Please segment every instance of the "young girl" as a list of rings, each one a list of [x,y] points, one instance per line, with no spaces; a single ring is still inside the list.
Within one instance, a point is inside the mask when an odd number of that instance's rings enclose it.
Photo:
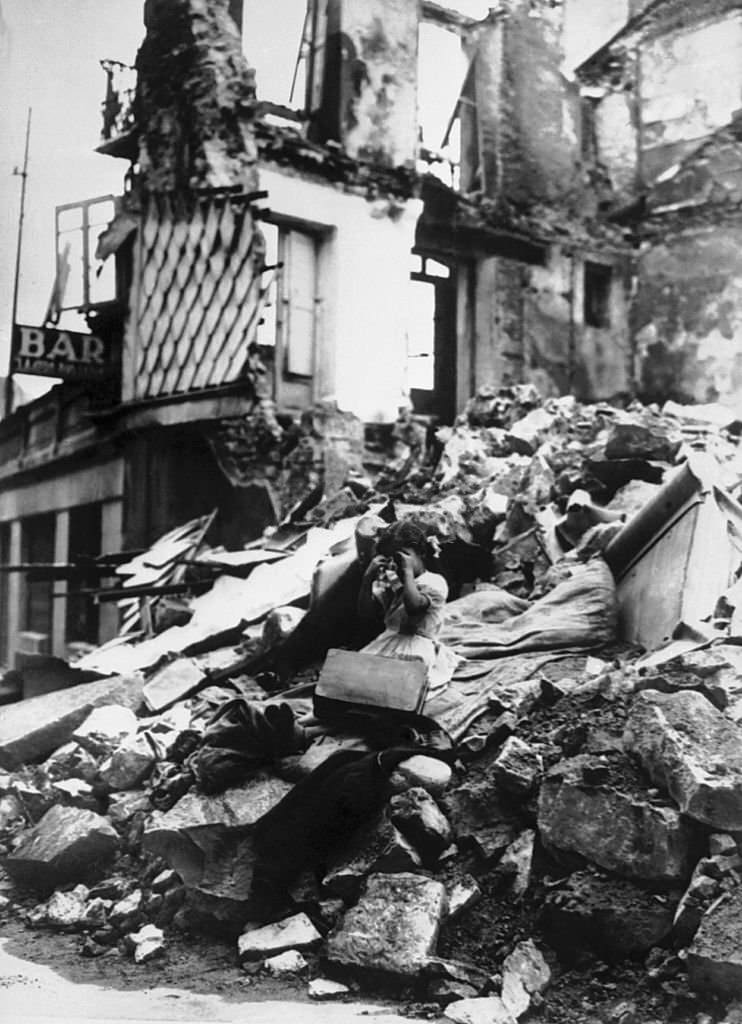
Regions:
[[[459,659],[455,653],[437,640],[443,624],[448,587],[443,576],[427,571],[425,560],[432,552],[432,547],[422,529],[410,521],[401,521],[387,528],[380,537],[376,555],[370,562],[364,575],[359,596],[359,614],[366,618],[374,613],[374,602],[380,602],[384,610],[385,632],[363,648],[363,652],[390,657],[418,657],[424,661],[428,669],[429,690],[441,687],[450,681]]]

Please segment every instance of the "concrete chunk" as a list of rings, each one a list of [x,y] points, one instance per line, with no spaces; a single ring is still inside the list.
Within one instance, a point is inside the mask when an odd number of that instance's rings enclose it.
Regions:
[[[167,812],[154,812],[146,822],[143,838],[144,849],[160,856],[177,872],[186,887],[189,911],[198,919],[206,918],[241,927],[246,917],[255,856],[250,835],[252,827],[259,818],[277,804],[291,788],[289,784],[268,776],[258,776],[241,787],[230,788],[221,794],[210,796],[190,791]]]
[[[451,826],[430,794],[421,787],[413,787],[406,792],[394,796],[391,801],[390,812],[392,822],[418,851],[426,861],[434,861],[451,843],[453,836]]]
[[[310,980],[308,987],[308,992],[309,998],[318,1001],[327,1001],[339,999],[349,994],[350,991],[348,986],[330,979],[320,978]]]
[[[129,741],[124,743],[117,749],[100,765],[99,774],[101,780],[110,791],[124,791],[137,788],[149,775],[155,763],[155,759],[152,749],[145,740],[132,737]]]
[[[533,791],[543,771],[543,762],[541,756],[530,745],[512,735],[505,742],[493,763],[492,769],[499,784],[504,790],[517,797],[525,798]]]
[[[102,869],[117,851],[119,843],[118,835],[107,819],[93,812],[72,807],[56,806],[50,809],[33,828],[25,834],[20,845],[6,858],[5,868],[14,879],[41,890],[48,890],[69,881],[81,881],[94,875]]]
[[[626,726],[624,737],[625,748],[639,758],[654,782],[668,791],[683,813],[720,831],[742,829],[742,729],[728,720],[701,694],[691,691],[667,694],[649,690],[636,695]]]
[[[330,935],[327,946],[328,960],[356,971],[380,972],[398,978],[416,978],[435,950],[440,926],[445,910],[445,890],[442,884],[430,878],[410,873],[372,875],[368,880],[366,889],[358,904],[347,912],[340,928]]]
[[[737,887],[733,892],[715,903],[704,916],[688,953],[687,963],[689,979],[693,988],[699,991],[709,991],[727,997],[739,997],[742,993],[742,887]]]
[[[238,954],[241,961],[261,960],[288,950],[303,950],[312,948],[321,942],[322,937],[304,912],[275,923],[243,932],[238,939]]]
[[[497,996],[465,998],[450,1003],[444,1012],[444,1016],[458,1024],[515,1024],[515,1020],[501,999]]]
[[[137,728],[137,717],[130,708],[120,705],[111,705],[95,708],[73,734],[73,740],[95,757],[109,755],[128,737],[135,733]]]
[[[552,848],[579,855],[608,870],[629,878],[671,885],[686,881],[690,877],[697,857],[697,836],[692,826],[673,807],[658,805],[639,792],[624,792],[611,783],[597,785],[586,783],[583,770],[590,762],[589,756],[582,755],[562,762],[548,772],[541,786],[538,810],[538,827],[542,841]]]
[[[531,940],[519,943],[503,963],[503,979],[501,997],[506,1009],[516,1018],[520,1018],[530,1009],[533,995],[540,995],[548,985],[551,979],[551,972],[541,952]]]
[[[10,768],[47,756],[70,739],[74,731],[85,719],[93,708],[115,703],[134,710],[141,704],[143,680],[139,675],[113,677],[60,690],[16,703],[3,708],[0,718],[0,766]]]

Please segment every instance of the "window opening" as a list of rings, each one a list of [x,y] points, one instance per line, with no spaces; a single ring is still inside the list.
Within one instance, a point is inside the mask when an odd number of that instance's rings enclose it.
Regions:
[[[610,326],[610,300],[612,277],[612,268],[603,264],[586,262],[584,269],[584,325],[602,328]]]
[[[22,522],[22,561],[26,563],[47,564],[54,562],[55,548],[55,526],[56,518],[54,513],[45,513],[25,518]],[[22,615],[22,629],[46,635],[51,641],[52,623],[53,582],[46,580],[27,580],[24,587]]]
[[[100,503],[92,503],[71,508],[69,514],[69,561],[74,562],[83,559],[92,559],[101,554],[102,522],[102,508]],[[99,607],[91,595],[83,594],[70,590],[67,599],[65,631],[66,643],[78,642],[97,643],[99,630]],[[99,574],[95,571],[88,573],[82,572],[76,579],[74,586],[76,590],[96,588],[100,585]]]
[[[59,313],[68,310],[85,311],[92,307],[116,300],[115,260],[96,261],[97,266],[93,265],[98,237],[114,217],[114,196],[106,196],[56,207],[56,244],[57,276],[55,285],[56,299],[55,307]]]
[[[266,272],[264,307],[257,335],[258,344],[265,349],[271,349],[281,362],[280,371],[284,377],[313,377],[314,369],[318,305],[318,257],[320,241],[317,235],[286,226],[263,222],[262,227],[266,245],[265,259],[267,267],[274,268]]]

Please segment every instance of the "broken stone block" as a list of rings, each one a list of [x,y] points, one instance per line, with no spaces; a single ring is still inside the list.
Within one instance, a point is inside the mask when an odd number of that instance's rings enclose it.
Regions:
[[[626,750],[638,757],[655,784],[667,790],[683,813],[720,831],[742,829],[742,730],[724,717],[704,696],[692,691],[669,694],[650,690],[637,694],[626,724],[624,743]]]
[[[92,754],[77,742],[72,741],[63,745],[40,766],[51,781],[76,778],[91,783],[95,780],[98,768],[98,761]]]
[[[647,425],[626,422],[614,424],[611,428],[605,447],[605,456],[607,460],[630,459],[636,458],[669,462],[673,462],[682,442],[682,437],[679,433],[659,424]]]
[[[535,839],[535,832],[531,830],[526,830],[519,835],[507,848],[500,859],[498,866],[498,872],[511,877],[510,887],[514,895],[520,897],[527,891],[530,885]]]
[[[734,837],[725,833],[714,833],[709,838],[709,852],[712,857],[718,855],[726,856],[737,853],[737,842]]]
[[[148,812],[152,809],[149,798],[145,792],[134,790],[122,792],[114,793],[110,796],[107,814],[112,822],[118,825],[122,825],[130,821],[137,812]]]
[[[179,877],[175,871],[171,869],[166,869],[159,873],[153,880],[150,887],[153,893],[164,893],[179,883]]]
[[[690,876],[697,857],[698,836],[693,827],[672,807],[659,805],[640,791],[625,792],[616,787],[623,784],[619,764],[613,765],[616,784],[590,785],[584,781],[583,769],[590,760],[590,755],[579,755],[553,766],[543,780],[538,801],[538,826],[541,840],[550,848],[578,855],[608,870],[628,878],[671,885],[685,882]]]
[[[730,893],[718,899],[704,916],[691,946],[688,951],[687,966],[690,984],[697,991],[711,992],[727,997],[739,997],[742,992],[742,887],[738,886]]]
[[[125,677],[119,676],[83,684],[39,696],[4,707],[0,722],[0,766],[10,768],[45,757],[70,740],[73,733],[94,707],[115,703],[136,710],[142,700],[142,680],[140,676]]]
[[[26,770],[24,774],[15,776],[12,783],[12,792],[18,799],[22,805],[27,815],[32,821],[36,822],[53,806],[58,802],[58,797],[55,793],[49,781],[40,770]]]
[[[683,948],[689,946],[697,931],[703,917],[710,904],[720,891],[720,881],[704,872],[705,864],[701,861],[695,870],[690,882],[677,907],[673,922],[673,940],[676,948]]]
[[[446,794],[443,806],[460,844],[468,842],[474,845],[484,861],[491,861],[500,856],[517,835],[517,830],[508,811],[503,808],[498,798],[494,775],[479,782],[467,782]]]
[[[22,804],[16,795],[12,793],[6,793],[0,797],[0,838],[4,838],[15,833],[27,823],[27,818],[25,810]]]
[[[386,816],[382,815],[367,826],[358,831],[341,855],[332,862],[322,882],[323,891],[328,895],[343,899],[347,904],[357,900],[364,879],[371,874],[415,871],[423,863],[417,852]]]
[[[421,787],[434,795],[440,795],[449,784],[452,776],[452,768],[441,760],[424,755],[415,755],[400,763],[392,774],[390,780],[391,787],[393,792],[401,792],[412,787]]]
[[[429,983],[426,992],[427,999],[435,1002],[444,1007],[454,1002],[477,997],[478,989],[472,985],[448,978],[435,979]]]
[[[202,665],[195,658],[179,657],[152,675],[143,688],[143,697],[148,709],[153,712],[161,711],[193,694],[205,681],[207,677]]]
[[[152,749],[146,741],[138,738],[134,738],[119,746],[101,765],[99,771],[100,779],[110,791],[118,791],[135,789],[145,780],[150,773],[155,763],[155,758]]]
[[[265,960],[262,965],[266,972],[274,976],[291,975],[298,974],[307,969],[308,963],[298,950],[288,950]]]
[[[52,791],[59,796],[59,801],[66,805],[94,811],[99,811],[98,800],[91,785],[80,779],[64,779],[52,783]]]
[[[49,926],[59,930],[73,931],[83,927],[86,922],[86,917],[88,890],[85,885],[78,885],[73,890],[65,892],[55,892],[48,901],[46,908],[46,921]]]
[[[257,820],[279,802],[291,788],[290,784],[268,775],[259,775],[242,786],[228,789],[221,794],[211,795],[190,791],[167,811],[153,813],[144,826],[143,849],[161,857],[178,873],[187,890],[187,911],[195,920],[241,927],[249,910],[249,895],[255,858],[250,833]]]
[[[164,954],[165,949],[164,934],[161,929],[154,925],[149,924],[144,926],[136,932],[128,934],[127,939],[134,948],[134,959],[136,963],[145,963]]]
[[[138,912],[142,904],[142,890],[138,888],[114,903],[111,909],[109,917],[110,923],[118,927]]]
[[[343,998],[350,993],[350,989],[345,985],[339,982],[323,978],[317,978],[310,981],[308,987],[308,997],[316,1001],[329,1001]]]
[[[117,704],[95,708],[74,732],[71,739],[97,758],[109,755],[137,730],[138,721],[136,716],[130,708]]]
[[[88,899],[86,906],[83,924],[86,929],[94,928],[98,929],[104,926],[107,922],[107,918],[112,906],[112,901],[99,898]]]
[[[447,909],[447,921],[454,920],[479,901],[482,894],[479,885],[472,876],[466,875],[448,892]]]
[[[444,1016],[458,1024],[515,1024],[515,1020],[501,999],[497,996],[489,996],[464,999],[449,1003],[444,1012]]]
[[[300,913],[277,923],[247,930],[238,938],[238,954],[241,962],[258,960],[290,950],[300,951],[313,948],[321,942],[322,937],[305,913]]]
[[[531,939],[518,944],[510,955],[504,960],[502,970],[503,978],[501,996],[504,1005],[514,1018],[521,1018],[529,1009],[534,995],[539,996],[548,985],[551,979],[551,972],[542,954]]]
[[[329,961],[359,972],[378,972],[397,978],[412,978],[417,976],[435,950],[441,922],[445,912],[445,890],[442,884],[424,876],[408,873],[371,875],[359,903],[347,912],[340,927],[331,934],[327,943],[327,957]]]
[[[649,892],[629,882],[585,871],[575,873],[561,886],[548,894],[544,906],[542,923],[548,942],[566,954],[579,950],[588,950],[610,961],[643,954],[660,943],[670,934],[678,898],[677,894]]]
[[[6,871],[17,881],[42,890],[50,889],[69,881],[79,881],[100,873],[118,850],[119,840],[117,833],[107,819],[93,812],[70,807],[56,806],[48,811],[36,825],[24,834],[18,847],[10,853],[5,862]]]
[[[515,736],[511,736],[507,739],[492,765],[495,777],[502,788],[516,797],[525,798],[534,790],[543,770],[543,762],[540,754],[529,745]]]
[[[451,826],[430,794],[421,787],[413,787],[405,792],[394,796],[390,803],[390,816],[392,822],[421,855],[425,862],[435,861],[442,852],[451,845],[452,835]]]

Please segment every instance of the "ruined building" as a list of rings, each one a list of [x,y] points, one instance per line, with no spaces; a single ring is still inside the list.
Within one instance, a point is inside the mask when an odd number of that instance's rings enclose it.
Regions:
[[[742,391],[740,202],[742,183],[742,151],[740,143],[742,100],[742,4],[733,0],[653,0],[577,70],[587,105],[588,140],[592,158],[605,173],[604,212],[609,219],[632,230],[637,248],[637,288],[632,310],[632,332],[637,390],[647,400],[718,401],[734,407]]]
[[[305,100],[298,111],[270,101],[250,65],[250,25],[237,0],[146,0],[145,37],[132,70],[104,61],[107,83],[100,153],[122,160],[122,193],[61,207],[56,218],[60,269],[80,258],[82,280],[59,274],[55,310],[80,309],[107,355],[94,384],[64,383],[0,423],[0,564],[36,566],[144,546],[175,524],[220,508],[217,540],[236,544],[282,515],[310,484],[337,485],[348,465],[359,463],[363,424],[390,425],[407,402],[424,423],[449,423],[473,391],[490,384],[533,380],[545,394],[572,392],[582,399],[608,399],[683,387],[688,337],[699,329],[698,348],[734,343],[733,224],[736,85],[732,103],[687,96],[686,115],[662,106],[661,95],[682,91],[665,67],[713,47],[720,31],[731,62],[740,16],[733,3],[695,5],[692,19],[682,3],[601,0],[588,6],[598,51],[573,76],[568,59],[586,12],[585,0],[506,0],[478,21],[428,0],[310,0],[302,45]],[[0,573],[0,664],[27,650],[64,654],[70,642],[103,640],[116,633],[116,606],[93,601],[99,575]],[[427,101],[421,68],[440,46],[462,64],[443,140],[425,135],[420,115]],[[688,249],[726,259],[725,269],[700,268],[689,288]],[[26,358],[44,357],[39,339],[28,336]],[[725,217],[725,236],[707,231],[712,218]],[[713,304],[701,294],[714,273]],[[700,76],[711,91],[720,77]]]

